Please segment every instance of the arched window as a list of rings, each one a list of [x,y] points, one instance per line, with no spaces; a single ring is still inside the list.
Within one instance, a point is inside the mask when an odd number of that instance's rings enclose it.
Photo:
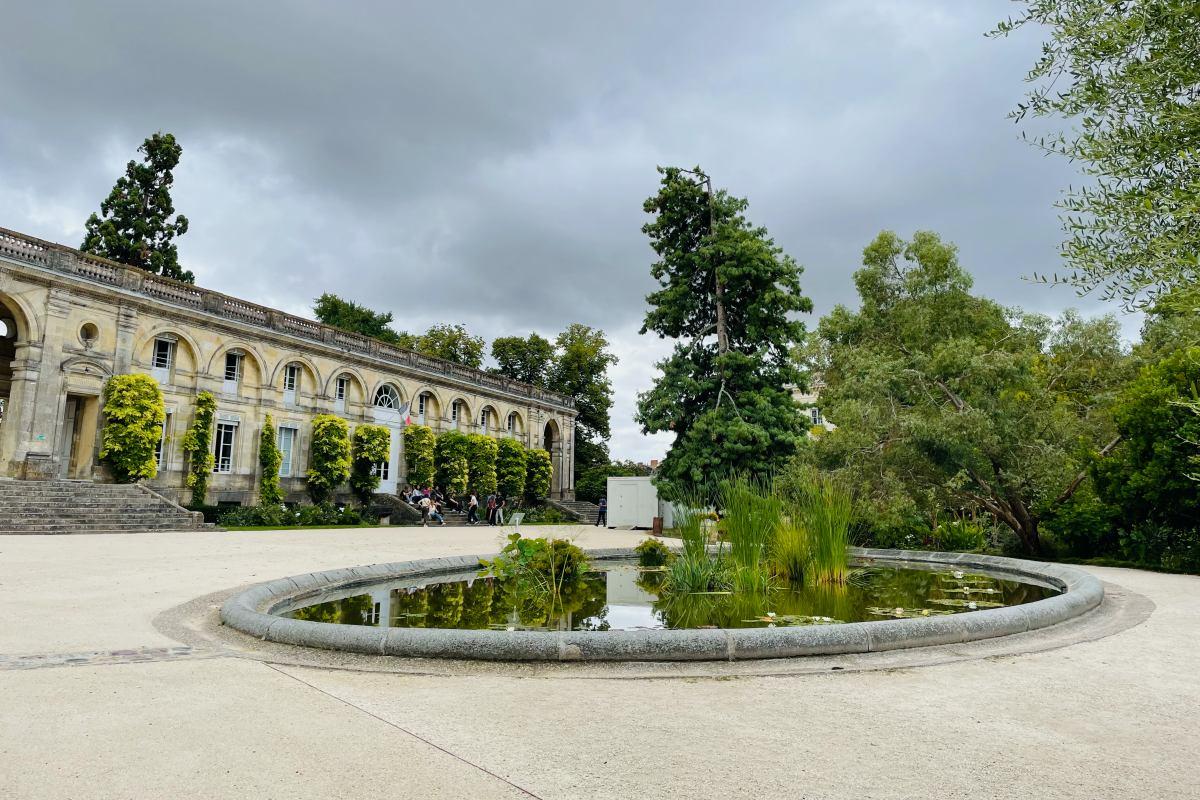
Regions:
[[[383,384],[377,391],[374,398],[374,406],[387,409],[399,409],[400,405],[399,397],[394,387],[389,384]]]
[[[452,402],[451,411],[451,421],[456,430],[459,426],[459,419],[461,402],[457,400]]]
[[[507,418],[506,428],[509,433],[515,433],[517,430],[517,412],[510,412]]]

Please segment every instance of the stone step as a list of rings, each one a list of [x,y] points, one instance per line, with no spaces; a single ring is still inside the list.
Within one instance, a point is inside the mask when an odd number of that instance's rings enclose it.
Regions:
[[[187,531],[203,530],[207,527],[195,515],[136,485],[99,484],[83,481],[52,481],[46,482],[5,480],[0,482],[0,533],[33,534],[103,533],[116,532]]]

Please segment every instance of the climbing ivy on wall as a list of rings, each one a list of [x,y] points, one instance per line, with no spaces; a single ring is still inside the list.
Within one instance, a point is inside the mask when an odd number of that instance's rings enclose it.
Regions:
[[[352,491],[362,504],[366,505],[379,486],[381,479],[376,466],[390,458],[391,442],[390,431],[384,426],[365,424],[357,427],[353,434],[351,450],[352,467],[349,482]]]
[[[515,500],[521,498],[524,494],[526,482],[527,466],[526,449],[521,443],[513,439],[505,439],[497,440],[496,474],[498,491],[504,496]]]
[[[497,486],[497,457],[498,449],[496,440],[484,434],[469,434],[467,438],[468,484],[470,489],[480,495],[495,493]]]
[[[435,475],[435,436],[431,428],[423,425],[410,425],[404,429],[404,444],[407,469],[407,480],[410,485],[422,488],[432,485]]]
[[[308,491],[314,503],[321,504],[329,502],[337,488],[348,479],[351,467],[351,446],[348,423],[342,418],[332,415],[319,415],[313,418],[310,461],[310,468],[307,473]]]
[[[282,461],[282,454],[276,442],[276,430],[271,415],[267,414],[260,434],[259,451],[259,462],[262,469],[262,474],[260,480],[260,504],[264,506],[277,506],[283,503],[283,493],[281,488],[279,474]]]
[[[165,418],[163,397],[156,381],[148,375],[140,374],[112,376],[105,385],[103,392],[105,423],[102,435],[101,460],[108,465],[118,483],[130,483],[155,477],[157,473],[155,451],[163,433],[162,428]]]
[[[547,497],[550,491],[553,469],[550,455],[545,449],[534,449],[526,453],[527,464],[526,483],[525,489],[527,497],[531,500],[535,500]]]
[[[461,495],[467,491],[469,475],[469,449],[467,436],[455,430],[447,430],[436,437],[435,449],[436,483],[452,495]]]
[[[207,493],[207,487],[215,465],[215,459],[211,444],[212,431],[216,407],[216,398],[211,392],[202,391],[197,395],[195,417],[191,427],[182,439],[182,449],[188,460],[188,473],[185,484],[192,490],[192,506],[201,506],[205,504]]]

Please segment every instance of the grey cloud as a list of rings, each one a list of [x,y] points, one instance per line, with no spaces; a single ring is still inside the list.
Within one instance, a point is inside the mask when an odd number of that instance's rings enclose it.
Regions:
[[[664,343],[637,337],[653,257],[641,233],[641,201],[656,188],[655,164],[703,164],[722,186],[751,200],[751,215],[806,267],[804,284],[820,312],[854,299],[850,278],[863,246],[881,229],[935,229],[957,242],[982,292],[1044,312],[1079,303],[1071,294],[1024,284],[1019,276],[1055,268],[1059,229],[1050,205],[1073,172],[1020,143],[1006,115],[1022,94],[1021,78],[1039,48],[1036,36],[989,42],[981,34],[1010,10],[1007,2],[692,3],[241,3],[63,2],[26,3],[5,11],[6,43],[0,57],[0,224],[71,244],[142,138],[157,128],[174,132],[186,148],[176,183],[176,205],[193,223],[180,252],[203,284],[302,313],[325,288],[395,312],[400,327],[419,331],[434,321],[461,320],[486,337],[536,330],[550,336],[573,320],[607,329],[623,361],[615,371],[614,454],[636,458],[662,454],[664,440],[642,439],[631,420],[634,394],[648,386]]]

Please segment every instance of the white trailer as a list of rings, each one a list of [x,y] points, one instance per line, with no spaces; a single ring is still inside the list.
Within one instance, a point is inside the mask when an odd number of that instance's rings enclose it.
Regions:
[[[660,515],[660,506],[657,491],[650,477],[609,477],[607,480],[608,526],[618,528],[652,528],[654,518]]]

